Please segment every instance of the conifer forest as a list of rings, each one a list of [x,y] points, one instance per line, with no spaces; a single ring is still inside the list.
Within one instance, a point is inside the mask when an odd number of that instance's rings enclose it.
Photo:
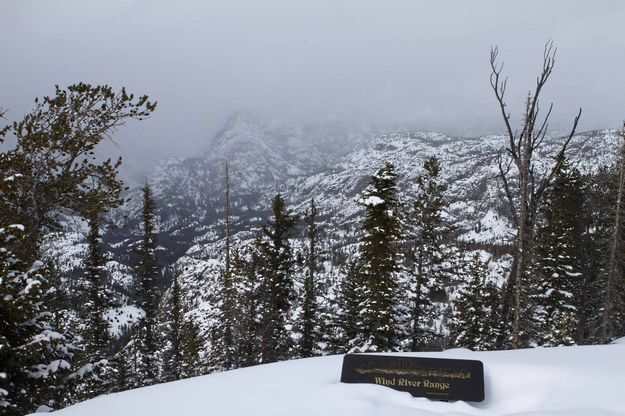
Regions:
[[[344,353],[421,352],[461,348],[479,351],[607,344],[625,335],[625,129],[582,130],[583,109],[573,111],[555,132],[549,126],[553,105],[544,92],[557,77],[556,45],[550,40],[535,52],[528,92],[520,103],[508,90],[508,73],[506,44],[482,51],[490,115],[499,125],[498,134],[460,136],[413,129],[359,129],[333,123],[297,125],[272,121],[246,111],[233,112],[215,133],[206,152],[156,163],[149,175],[127,175],[134,163],[103,149],[131,127],[134,135],[163,109],[163,102],[149,91],[132,91],[120,85],[80,82],[56,85],[40,93],[23,117],[0,101],[0,400],[0,413],[8,416],[60,409],[101,395],[267,363]]]

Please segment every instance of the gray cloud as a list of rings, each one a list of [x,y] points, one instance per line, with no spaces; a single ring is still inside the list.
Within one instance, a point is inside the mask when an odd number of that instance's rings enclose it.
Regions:
[[[398,123],[457,134],[493,133],[503,129],[488,82],[488,55],[491,44],[498,44],[510,78],[509,95],[511,114],[520,114],[523,98],[538,73],[544,42],[551,37],[558,46],[557,65],[544,98],[555,102],[552,127],[556,132],[568,125],[578,106],[584,107],[581,129],[618,128],[625,115],[625,61],[625,4],[621,1],[421,1],[396,0],[236,1],[59,1],[1,0],[0,5],[0,55],[3,61],[0,83],[0,105],[9,108],[11,118],[19,118],[32,107],[32,98],[52,93],[54,84],[65,85],[80,81],[123,86],[139,94],[146,93],[159,101],[159,108],[150,120],[130,125],[117,134],[124,151],[154,157],[192,154],[203,148],[230,111],[246,107],[268,116],[307,121],[339,120],[350,123],[387,125]]]

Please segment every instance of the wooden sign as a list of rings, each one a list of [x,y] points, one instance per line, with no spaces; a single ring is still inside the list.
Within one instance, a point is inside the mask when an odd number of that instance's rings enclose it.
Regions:
[[[387,356],[367,354],[349,354],[344,356],[341,379],[343,383],[367,383],[385,386],[398,390],[408,392],[414,396],[446,401],[459,400],[475,402],[480,402],[484,400],[484,382],[483,365],[482,361],[468,360],[423,358],[400,356]]]

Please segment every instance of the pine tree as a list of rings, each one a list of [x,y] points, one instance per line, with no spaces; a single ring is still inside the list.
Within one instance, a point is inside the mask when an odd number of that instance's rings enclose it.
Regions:
[[[113,386],[112,391],[117,392],[124,391],[132,388],[131,377],[129,373],[130,361],[129,353],[127,349],[123,349],[115,355],[112,361],[113,369]]]
[[[0,308],[0,368],[3,375],[0,379],[0,404],[3,414],[12,415],[20,415],[33,411],[42,406],[51,409],[59,407],[61,399],[59,395],[65,378],[69,372],[70,364],[75,348],[66,335],[57,332],[51,322],[51,315],[46,307],[55,291],[49,284],[50,272],[40,260],[27,266],[16,254],[29,245],[27,234],[23,230],[23,226],[15,224],[0,229]]]
[[[624,281],[625,257],[624,253],[625,249],[625,124],[621,136],[618,182],[613,218],[612,235],[606,273],[605,293],[601,307],[602,311],[600,339],[600,343],[606,343],[625,332],[625,287]]]
[[[357,337],[352,342],[349,349],[363,351],[388,351],[397,350],[399,346],[395,309],[397,305],[397,274],[399,270],[400,250],[399,244],[400,238],[399,203],[397,197],[397,178],[394,166],[387,161],[384,166],[373,176],[360,201],[365,209],[365,217],[362,223],[364,234],[360,247],[361,275],[360,299]]]
[[[225,264],[223,286],[223,304],[224,340],[225,361],[224,365],[226,369],[238,367],[238,360],[236,354],[234,342],[235,311],[236,293],[232,276],[231,263],[231,242],[230,193],[230,184],[229,177],[228,166],[226,163],[226,193],[224,214],[225,234],[226,245],[225,248]]]
[[[110,86],[97,86],[81,83],[62,89],[57,85],[54,96],[35,99],[35,109],[21,121],[13,123],[9,130],[16,140],[16,146],[11,150],[0,154],[0,170],[5,178],[20,178],[13,185],[2,190],[2,199],[13,211],[9,224],[24,224],[28,246],[26,253],[32,257],[38,254],[41,236],[48,231],[58,227],[58,217],[60,212],[82,213],[85,196],[89,194],[99,201],[103,210],[121,205],[123,199],[119,197],[123,186],[117,175],[122,159],[113,162],[110,158],[97,164],[94,151],[98,144],[110,137],[112,132],[129,119],[145,119],[154,111],[156,104],[149,101],[147,95],[136,99],[124,89],[115,93]],[[23,258],[29,264],[33,258]]]
[[[222,278],[220,292],[216,300],[218,311],[218,324],[214,330],[212,345],[215,352],[212,357],[213,365],[216,369],[225,370],[239,367],[239,358],[236,343],[237,334],[236,331],[236,321],[237,317],[236,304],[238,296],[233,274],[231,258],[232,245],[230,209],[230,188],[228,164],[226,164],[225,171],[225,195],[224,218],[224,235],[225,239],[224,256],[224,266],[220,273]]]
[[[584,233],[583,214],[584,198],[583,179],[580,173],[565,161],[557,173],[552,187],[545,196],[545,204],[542,210],[544,215],[544,224],[539,227],[536,251],[538,257],[534,275],[538,278],[538,288],[534,302],[538,307],[537,319],[538,327],[537,342],[544,346],[574,345],[579,319],[579,312],[577,308],[577,299],[583,279],[582,267],[580,260],[582,252],[581,239]]]
[[[343,289],[344,275],[341,271],[345,265],[336,267],[332,266],[329,270],[324,270],[324,279],[318,286],[319,293],[318,302],[318,311],[317,320],[319,329],[318,333],[317,354],[322,355],[338,354],[346,352],[345,346],[348,344],[343,334],[343,303],[344,297],[342,293]]]
[[[171,296],[168,303],[167,313],[169,317],[166,328],[166,338],[167,346],[164,352],[164,360],[163,377],[165,381],[173,381],[181,379],[184,359],[183,354],[182,336],[183,334],[183,310],[178,276],[175,276],[173,282],[171,290]]]
[[[141,321],[137,337],[138,349],[140,353],[140,369],[137,381],[139,386],[149,385],[155,383],[158,375],[157,352],[158,348],[157,329],[156,323],[158,308],[159,293],[156,285],[159,277],[159,269],[156,256],[157,241],[155,230],[155,214],[156,208],[150,188],[146,185],[142,188],[143,196],[142,225],[142,239],[138,252],[140,258],[137,268],[137,275],[139,283],[138,292],[138,298],[145,315]]]
[[[497,336],[497,325],[498,289],[494,284],[486,281],[488,274],[488,266],[482,261],[479,253],[475,253],[468,265],[466,272],[461,275],[462,280],[453,302],[454,309],[449,323],[450,343],[456,347],[463,347],[475,350],[489,350],[495,347]]]
[[[109,304],[103,283],[105,259],[102,254],[100,244],[100,213],[96,203],[87,214],[89,221],[89,232],[87,238],[89,248],[85,271],[85,282],[86,302],[84,306],[84,322],[82,330],[82,337],[81,350],[77,355],[75,362],[76,371],[70,376],[71,388],[68,396],[73,401],[85,400],[110,391],[113,383],[111,379],[113,370],[108,361],[110,354],[110,341],[108,333],[109,326],[104,316]]]
[[[60,289],[50,284],[56,277],[41,260],[41,238],[49,231],[59,226],[59,213],[81,214],[86,195],[94,195],[103,210],[120,205],[122,184],[116,175],[122,160],[97,162],[93,151],[101,141],[109,138],[113,130],[129,119],[147,118],[156,107],[144,96],[137,100],[123,89],[117,94],[109,86],[93,86],[81,83],[64,89],[57,87],[54,96],[35,100],[35,109],[7,130],[16,138],[15,148],[0,154],[0,230],[12,239],[0,251],[1,262],[0,301],[0,342],[7,346],[0,351],[0,367],[7,375],[0,383],[7,386],[7,394],[0,399],[10,413],[23,414],[36,410],[38,406],[58,407],[62,399],[59,394],[74,348],[69,340],[72,336],[60,332],[54,321],[55,313],[48,308],[58,303],[51,299]],[[19,228],[19,239],[14,235]],[[8,131],[4,128],[0,136]]]
[[[263,258],[261,270],[263,298],[261,304],[261,326],[262,330],[261,343],[261,362],[265,363],[289,359],[292,352],[292,340],[289,332],[286,327],[290,320],[290,308],[293,295],[293,288],[294,258],[289,240],[298,219],[286,208],[284,200],[278,193],[273,200],[272,208],[273,214],[272,218],[263,228],[263,239],[260,244],[260,254]]]
[[[202,349],[202,340],[198,328],[195,323],[189,321],[183,324],[182,345],[182,369],[181,374],[182,378],[193,377],[204,374],[204,366],[200,356],[200,352]]]
[[[579,312],[579,324],[576,337],[576,344],[592,344],[600,342],[602,315],[602,305],[605,299],[607,275],[607,259],[604,253],[609,253],[613,227],[614,210],[618,174],[613,167],[600,167],[596,174],[590,175],[586,178],[584,214],[584,231],[579,237],[579,244],[581,248],[580,263],[583,268],[579,290],[576,296],[576,306]]]
[[[357,259],[348,262],[345,268],[344,276],[341,282],[338,303],[338,309],[339,313],[335,316],[336,321],[334,325],[340,330],[336,338],[329,340],[334,344],[333,349],[338,353],[346,353],[352,346],[357,344],[360,332],[359,325],[359,315],[363,301],[364,287],[362,280],[363,275],[360,268],[360,263]]]
[[[263,296],[262,288],[264,287],[260,271],[265,269],[263,256],[260,249],[262,242],[259,236],[252,247],[248,247],[249,254],[236,249],[233,254],[233,275],[235,279],[238,294],[237,307],[238,348],[239,366],[244,367],[260,363],[261,356],[260,348],[262,343],[261,316]]]
[[[319,330],[317,322],[318,307],[317,302],[318,291],[316,279],[316,275],[318,266],[317,261],[317,253],[318,227],[316,223],[317,213],[317,208],[313,199],[311,199],[309,208],[304,215],[304,221],[306,225],[306,232],[308,241],[308,245],[306,255],[306,276],[304,282],[304,287],[301,322],[302,334],[299,347],[301,357],[310,357],[314,355],[314,348],[319,336]]]
[[[455,249],[449,245],[454,229],[445,219],[444,214],[449,205],[444,195],[448,187],[440,182],[440,161],[434,156],[424,162],[424,173],[416,179],[417,190],[415,199],[406,216],[406,245],[407,251],[406,264],[410,278],[408,290],[409,296],[410,326],[409,330],[408,349],[415,351],[425,348],[433,342],[437,336],[430,324],[436,313],[433,300],[436,294],[443,293],[444,286],[448,284],[454,271],[456,256]]]
[[[100,246],[100,220],[97,212],[93,212],[90,216],[89,221],[89,233],[87,239],[89,247],[89,256],[87,260],[86,267],[85,277],[88,282],[88,303],[84,306],[87,313],[84,338],[86,351],[95,359],[100,359],[108,356],[109,341],[108,330],[108,324],[104,318],[103,315],[107,308],[108,301],[104,290],[103,283],[104,278],[103,273],[105,261],[102,254]]]

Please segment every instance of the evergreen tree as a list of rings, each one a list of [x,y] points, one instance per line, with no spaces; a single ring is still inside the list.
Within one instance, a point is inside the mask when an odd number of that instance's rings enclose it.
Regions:
[[[576,344],[590,344],[600,342],[600,332],[602,317],[602,304],[605,299],[605,287],[607,279],[607,260],[605,254],[609,252],[613,228],[613,220],[616,190],[616,180],[618,176],[613,167],[600,167],[597,173],[586,177],[584,213],[584,231],[579,237],[579,244],[581,248],[580,263],[583,268],[575,304],[578,310],[579,323],[576,338]]]
[[[70,376],[71,384],[71,391],[68,396],[74,401],[85,400],[110,391],[112,382],[111,377],[113,372],[108,360],[110,353],[110,341],[108,333],[109,326],[104,315],[110,303],[106,295],[103,283],[105,259],[102,254],[100,244],[100,214],[97,206],[92,206],[87,215],[89,220],[89,232],[87,238],[89,248],[85,271],[85,282],[86,302],[84,306],[84,317],[83,321],[81,350],[75,360],[77,370]]]
[[[0,170],[5,178],[19,178],[18,182],[12,179],[12,186],[2,189],[2,200],[13,212],[9,224],[23,224],[27,234],[26,239],[29,245],[24,260],[29,264],[39,253],[40,238],[47,231],[58,228],[58,217],[60,212],[80,213],[83,208],[85,196],[89,194],[100,203],[103,210],[121,205],[120,192],[123,186],[117,175],[122,158],[114,162],[108,159],[100,163],[95,162],[94,150],[99,143],[110,137],[115,128],[123,124],[129,119],[143,119],[148,117],[157,105],[144,96],[136,100],[123,89],[117,93],[107,86],[95,86],[81,83],[62,89],[57,86],[54,96],[35,99],[35,109],[24,117],[23,121],[13,123],[9,130],[16,140],[16,146],[11,150],[0,154]]]
[[[606,276],[605,291],[601,305],[600,342],[607,343],[625,333],[625,286],[624,282],[625,258],[624,252],[625,248],[625,124],[621,133],[620,155],[618,165],[618,175],[616,191],[616,199],[614,207],[612,231],[608,261],[606,267]]]
[[[317,303],[318,289],[316,279],[316,275],[318,267],[317,253],[318,227],[316,223],[317,213],[317,208],[313,199],[311,199],[309,208],[304,215],[304,221],[306,225],[306,232],[308,241],[308,245],[306,255],[306,276],[304,282],[304,289],[302,305],[301,325],[302,333],[300,344],[300,355],[303,357],[310,357],[314,355],[314,348],[319,336],[318,329],[318,307]]]
[[[461,275],[460,287],[455,296],[453,304],[454,308],[449,322],[450,344],[456,347],[463,347],[475,350],[487,350],[494,349],[497,337],[497,326],[498,289],[494,284],[486,281],[488,274],[487,265],[481,260],[479,252],[475,254],[468,264],[466,272]]]
[[[223,315],[222,320],[224,324],[224,346],[225,358],[224,365],[226,369],[238,367],[238,358],[235,349],[234,341],[235,335],[235,303],[237,297],[232,275],[231,264],[231,244],[230,191],[230,186],[228,166],[226,163],[225,173],[226,179],[226,191],[224,215],[225,232],[225,266],[223,274]]]
[[[236,331],[237,321],[236,323],[237,315],[236,307],[238,295],[234,280],[231,257],[232,244],[231,240],[230,209],[230,194],[229,171],[227,163],[225,169],[225,188],[224,227],[225,246],[224,249],[224,266],[221,272],[221,287],[216,300],[218,325],[214,328],[212,344],[214,353],[212,355],[213,366],[218,369],[225,370],[239,367],[239,359],[236,342],[237,335]]]
[[[584,185],[582,175],[565,161],[556,175],[552,187],[546,195],[543,209],[544,223],[538,230],[538,239],[536,247],[537,262],[534,275],[538,278],[538,287],[535,304],[539,306],[537,315],[538,323],[537,343],[547,346],[570,345],[575,344],[576,332],[579,320],[579,314],[576,304],[582,281],[582,267],[580,263],[582,252],[580,244],[584,231],[583,215],[584,197]]]
[[[399,207],[396,184],[397,178],[394,166],[387,161],[384,166],[373,176],[360,201],[365,209],[365,217],[362,223],[364,234],[360,248],[361,273],[360,300],[357,326],[358,332],[356,338],[351,341],[350,349],[362,351],[388,351],[397,350],[399,346],[396,315],[395,309],[397,305],[397,274],[399,270],[400,250],[399,244],[400,236]]]
[[[298,219],[286,208],[284,200],[278,193],[273,200],[272,209],[273,214],[272,218],[263,228],[263,239],[260,243],[260,254],[263,258],[260,273],[262,277],[262,287],[263,299],[261,305],[261,326],[262,330],[261,343],[261,362],[266,363],[288,359],[292,351],[292,340],[287,326],[290,322],[290,308],[293,295],[293,288],[294,258],[289,240]]]
[[[233,253],[233,275],[235,279],[238,294],[237,307],[238,348],[239,366],[244,367],[259,363],[261,356],[260,350],[262,335],[261,327],[262,321],[261,311],[262,301],[264,297],[262,291],[263,283],[260,271],[265,269],[264,262],[260,249],[262,243],[259,236],[247,254],[237,250]]]
[[[181,379],[184,359],[183,354],[182,336],[183,334],[183,310],[178,276],[174,276],[171,292],[171,296],[168,303],[167,313],[169,317],[166,328],[166,338],[167,346],[164,353],[164,360],[163,377],[165,381],[172,381]]]
[[[435,295],[443,293],[444,286],[449,282],[454,271],[456,256],[454,248],[449,245],[454,229],[445,219],[444,215],[448,205],[445,195],[448,186],[440,182],[440,161],[434,156],[424,162],[424,173],[417,178],[417,191],[413,206],[407,211],[406,230],[406,242],[407,248],[406,263],[410,279],[408,288],[410,321],[408,348],[412,351],[417,351],[430,345],[438,337],[431,325],[436,313],[434,302]]]
[[[52,324],[51,315],[46,307],[51,301],[56,291],[54,287],[49,286],[50,272],[40,260],[27,266],[16,254],[29,245],[27,234],[23,230],[23,226],[15,224],[0,229],[0,306],[0,369],[3,374],[0,378],[0,407],[5,415],[22,415],[41,407],[51,409],[59,407],[62,398],[59,397],[65,378],[69,372],[70,364],[75,348],[66,335],[57,332]]]
[[[335,267],[331,264],[329,269],[324,268],[323,281],[318,281],[318,289],[319,293],[317,305],[318,312],[317,317],[318,336],[317,349],[316,353],[319,355],[337,354],[345,352],[345,346],[348,343],[343,338],[342,288],[344,279],[341,272],[342,266]]]
[[[159,294],[157,286],[159,271],[156,255],[157,242],[155,230],[155,214],[156,208],[150,188],[146,185],[142,188],[143,196],[142,225],[142,239],[138,252],[140,258],[137,268],[137,275],[139,283],[138,292],[138,298],[145,315],[141,321],[137,336],[138,350],[140,354],[140,363],[137,384],[141,386],[149,385],[156,382],[158,374],[157,356],[158,344],[156,322],[157,318]]]
[[[103,276],[105,260],[102,254],[100,244],[100,220],[97,212],[90,213],[89,224],[89,233],[87,237],[89,248],[89,256],[86,263],[86,268],[85,277],[88,283],[88,303],[84,306],[87,313],[85,329],[84,328],[85,350],[95,359],[101,359],[108,356],[109,343],[108,328],[108,324],[103,315],[106,310],[109,303],[103,286],[104,274]]]
[[[338,309],[339,313],[335,316],[336,321],[335,326],[341,329],[337,335],[336,339],[331,339],[333,346],[337,353],[346,353],[352,346],[357,344],[360,332],[359,323],[359,315],[363,301],[364,289],[364,285],[362,281],[362,274],[359,260],[352,260],[347,263],[343,279],[341,282],[338,303]]]
[[[181,377],[184,378],[193,377],[204,374],[204,366],[200,356],[200,352],[202,349],[202,340],[198,328],[195,323],[189,321],[183,324],[182,345],[182,366]]]
[[[112,391],[117,392],[124,391],[132,388],[131,377],[129,373],[131,364],[130,357],[128,350],[124,348],[116,354],[112,361],[113,369],[113,387]]]
[[[54,328],[58,328],[60,333],[71,333],[76,332],[68,324],[68,309],[71,307],[68,301],[68,297],[61,288],[62,282],[58,267],[57,262],[51,259],[46,259],[46,268],[48,271],[48,283],[52,292],[48,308],[52,316],[51,322]]]
[[[12,414],[23,414],[36,410],[38,406],[58,407],[60,386],[68,370],[73,348],[69,341],[70,336],[59,331],[54,322],[59,316],[49,309],[58,303],[51,299],[59,290],[50,283],[59,278],[41,262],[41,238],[46,232],[59,227],[59,213],[81,214],[86,195],[94,195],[103,210],[119,205],[122,201],[119,195],[123,185],[116,175],[122,160],[95,162],[94,150],[99,143],[109,137],[114,129],[130,118],[142,119],[149,116],[156,106],[145,97],[136,100],[124,90],[116,94],[110,87],[78,84],[64,89],[57,87],[54,96],[35,100],[35,109],[8,129],[17,142],[14,148],[0,154],[0,230],[11,238],[0,252],[2,264],[0,287],[0,341],[6,346],[0,350],[0,367],[7,376],[0,382],[7,386],[0,400]],[[17,229],[20,234],[18,239],[14,234]]]

